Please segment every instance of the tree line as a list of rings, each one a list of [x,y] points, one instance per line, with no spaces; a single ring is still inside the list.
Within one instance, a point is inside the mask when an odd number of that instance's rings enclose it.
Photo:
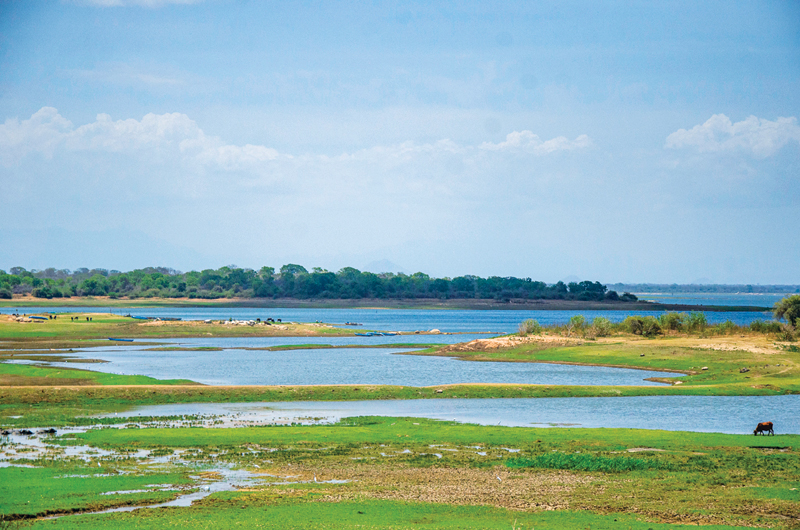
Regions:
[[[287,263],[277,271],[269,266],[257,270],[233,266],[187,272],[161,267],[151,267],[125,272],[83,268],[72,271],[65,269],[28,270],[15,266],[8,272],[0,270],[0,298],[11,298],[13,294],[29,294],[39,298],[99,296],[138,298],[177,298],[208,299],[242,297],[247,298],[341,299],[409,299],[426,298],[449,299],[487,299],[501,301],[551,299],[593,301],[635,301],[637,297],[628,293],[620,294],[595,281],[548,284],[526,278],[492,276],[487,278],[469,275],[452,278],[434,278],[420,272],[408,275],[391,273],[376,274],[346,267],[335,273],[316,267],[309,271],[301,265]]]

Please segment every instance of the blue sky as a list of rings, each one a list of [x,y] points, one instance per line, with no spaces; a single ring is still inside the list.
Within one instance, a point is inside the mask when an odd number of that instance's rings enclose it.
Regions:
[[[554,281],[570,275],[607,282],[690,282],[703,277],[719,283],[800,283],[800,5],[796,2],[401,2],[280,2],[90,0],[70,2],[1,2],[0,15],[0,268],[99,267],[124,270],[156,264],[186,270],[234,264],[255,268],[292,262],[334,270],[386,260],[409,272],[423,271],[435,276],[510,275]]]

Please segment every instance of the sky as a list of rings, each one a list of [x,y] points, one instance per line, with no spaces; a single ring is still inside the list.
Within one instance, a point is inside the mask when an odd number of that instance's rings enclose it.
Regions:
[[[0,1],[0,267],[130,269],[159,265],[186,271],[233,265],[255,268],[293,263],[335,271],[347,266],[374,271],[424,272],[434,276],[516,276],[551,282],[570,277],[607,282],[799,284],[800,277],[800,3],[795,1],[541,2],[328,2],[189,0]]]

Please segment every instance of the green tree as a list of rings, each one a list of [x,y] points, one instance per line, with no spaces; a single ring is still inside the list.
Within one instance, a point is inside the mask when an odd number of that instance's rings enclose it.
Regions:
[[[293,275],[301,273],[309,273],[302,265],[295,264],[291,264],[286,264],[281,267],[280,271],[281,275]]]
[[[773,313],[776,319],[784,319],[793,327],[797,327],[797,323],[800,318],[800,295],[793,295],[785,298],[776,303],[774,307]]]

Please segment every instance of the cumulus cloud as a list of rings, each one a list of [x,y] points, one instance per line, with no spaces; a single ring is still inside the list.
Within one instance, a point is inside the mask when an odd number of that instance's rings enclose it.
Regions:
[[[742,121],[734,123],[725,114],[716,114],[704,123],[689,130],[680,129],[667,137],[665,147],[672,149],[688,148],[703,152],[744,152],[759,158],[769,157],[791,142],[800,142],[800,128],[795,117],[780,117],[775,122],[751,116]]]
[[[519,151],[531,153],[538,155],[544,155],[559,151],[567,151],[589,147],[592,144],[590,138],[586,135],[580,135],[575,140],[571,141],[562,136],[551,139],[552,140],[542,141],[539,136],[528,130],[510,132],[506,137],[506,141],[498,143],[485,142],[479,146],[479,149],[487,151]]]
[[[134,154],[147,151],[174,152],[185,161],[222,170],[238,170],[258,168],[275,160],[296,158],[266,146],[249,144],[243,146],[226,144],[218,137],[206,135],[194,121],[183,113],[147,114],[140,120],[133,119],[115,120],[107,114],[98,114],[95,121],[76,128],[53,107],[44,107],[27,120],[9,119],[0,126],[0,158],[7,165],[17,162],[28,154],[38,152],[50,158],[58,148],[73,152],[82,151],[97,151]],[[582,135],[571,141],[563,136],[543,141],[529,130],[509,133],[505,141],[497,144],[486,142],[476,146],[464,146],[447,139],[421,144],[410,141],[392,145],[379,145],[331,157],[311,154],[298,158],[307,161],[322,162],[336,162],[379,161],[391,164],[400,164],[420,158],[437,156],[473,158],[493,153],[524,153],[540,156],[560,151],[570,151],[591,146],[589,136]]]
[[[16,118],[7,119],[4,124],[0,126],[0,158],[7,162],[16,161],[28,154],[35,151],[42,152],[48,157],[52,156],[53,151],[58,144],[62,142],[65,136],[72,128],[72,123],[61,116],[55,108],[49,107],[43,107],[27,120],[20,121]]]
[[[76,128],[53,107],[43,107],[27,120],[9,119],[0,126],[0,158],[8,165],[17,162],[26,155],[36,152],[52,157],[56,149],[62,148],[68,151],[97,151],[131,154],[154,150],[177,153],[185,160],[225,170],[243,169],[256,164],[277,159],[280,154],[275,150],[264,146],[250,145],[239,146],[226,144],[219,138],[206,135],[192,119],[182,113],[147,114],[140,120],[132,119],[114,120],[107,114],[99,114],[94,122]]]

